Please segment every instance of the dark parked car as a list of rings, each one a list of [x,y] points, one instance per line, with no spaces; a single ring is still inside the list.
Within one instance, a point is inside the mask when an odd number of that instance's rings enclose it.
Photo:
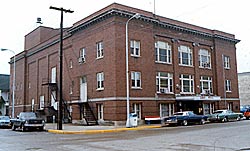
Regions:
[[[182,112],[177,112],[173,114],[175,115],[168,117],[164,117],[162,121],[163,124],[166,125],[183,125],[185,126],[189,124],[190,123],[194,123],[205,124],[205,121],[206,123],[208,117],[203,115],[197,115],[195,114],[191,111],[186,111]]]
[[[45,125],[45,121],[41,118],[38,118],[36,114],[37,113],[31,112],[23,112],[19,113],[19,114],[16,119],[11,119],[12,130],[16,130],[16,128],[20,128],[22,131],[26,131],[30,129],[35,129],[44,130]]]
[[[0,116],[0,127],[7,128],[11,126],[10,121],[10,120],[9,116]]]

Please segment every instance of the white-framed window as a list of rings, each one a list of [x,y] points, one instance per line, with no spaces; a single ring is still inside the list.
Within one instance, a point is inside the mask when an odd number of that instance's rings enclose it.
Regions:
[[[51,83],[56,83],[56,67],[53,67],[51,70]]]
[[[56,94],[56,91],[52,91],[51,94],[51,106],[55,106],[54,105],[56,101],[56,96],[57,98]]]
[[[188,46],[180,45],[178,48],[178,49],[179,65],[190,66],[194,65],[193,64],[193,60],[192,49],[191,50]]]
[[[133,106],[133,111],[132,112],[137,114],[138,119],[141,119],[141,104],[139,103],[134,103]]]
[[[226,69],[230,69],[230,58],[231,57],[227,56],[222,57],[224,58],[224,68]]]
[[[44,101],[45,98],[43,94],[41,97],[40,95],[40,101],[39,106],[40,110],[43,110],[44,109],[45,99]]]
[[[132,40],[130,42],[130,46],[131,56],[138,57],[140,57],[140,41]]]
[[[97,60],[99,58],[103,58],[104,56],[103,43],[101,40],[100,43],[99,41],[96,45],[97,51]]]
[[[79,53],[79,61],[78,59],[79,63],[84,63],[86,59],[86,52],[85,48],[82,48]]]
[[[228,104],[228,110],[233,111],[233,104],[234,103],[230,102]]]
[[[180,76],[181,92],[181,93],[185,93],[192,94],[194,93],[194,79],[192,75],[188,75],[182,74]]]
[[[73,60],[71,58],[69,61],[69,68],[72,69],[73,67]]]
[[[202,68],[211,68],[211,54],[208,50],[204,49],[200,49],[199,52],[199,67]]]
[[[203,94],[212,94],[213,93],[212,84],[212,78],[208,76],[201,76],[200,79],[200,93]]]
[[[133,88],[141,88],[141,73],[139,72],[131,72],[132,87]]]
[[[231,92],[231,81],[229,80],[225,80],[225,86],[226,92]]]
[[[173,91],[173,74],[165,72],[157,72],[156,79],[156,87],[157,93],[172,93]]]
[[[32,112],[34,112],[35,100],[36,99],[32,98],[31,103],[31,108]]]
[[[97,74],[97,90],[103,90],[104,88],[104,73],[102,72],[98,73]]]
[[[69,94],[72,95],[73,93],[74,81],[71,81],[71,84],[69,88]]]
[[[160,117],[170,116],[174,114],[175,110],[174,109],[174,103],[161,103],[160,106]]]
[[[168,43],[160,41],[156,41],[158,42],[155,42],[155,61],[161,63],[166,63],[171,64],[172,62],[172,56],[171,45],[168,44]]]
[[[105,118],[103,117],[104,111],[103,113],[104,109],[103,104],[97,104],[98,116],[98,120],[102,120]]]

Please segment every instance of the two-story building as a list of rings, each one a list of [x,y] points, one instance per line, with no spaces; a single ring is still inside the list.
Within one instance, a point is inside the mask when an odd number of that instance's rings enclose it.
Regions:
[[[128,60],[129,82],[129,92],[130,111],[138,114],[139,120],[143,120],[145,116],[153,115],[162,117],[170,115],[176,111],[191,110],[198,114],[207,114],[216,109],[228,108],[234,111],[239,111],[240,105],[237,76],[236,49],[235,45],[239,42],[234,35],[216,30],[212,30],[156,15],[150,12],[114,3],[73,24],[73,26],[64,29],[63,50],[63,86],[64,117],[69,117],[73,122],[88,121],[88,115],[93,114],[98,121],[111,121],[117,123],[126,121],[127,98],[126,79],[126,33],[125,26],[129,19],[138,12],[141,17],[131,19],[128,24],[128,34],[129,56]],[[35,111],[47,117],[47,121],[51,120],[51,116],[56,114],[58,98],[59,70],[59,29],[40,26],[25,36],[25,50],[16,56],[16,90],[15,113],[22,111]]]
[[[9,87],[10,75],[2,74],[0,74],[0,115],[9,115],[9,92],[10,88]]]

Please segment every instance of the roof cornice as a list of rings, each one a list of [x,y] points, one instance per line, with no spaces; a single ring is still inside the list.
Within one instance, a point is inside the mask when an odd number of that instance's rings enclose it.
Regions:
[[[217,34],[213,34],[211,29],[211,33],[206,32],[195,29],[190,28],[166,22],[167,21],[162,21],[156,17],[152,17],[141,14],[140,13],[140,17],[138,20],[144,21],[150,23],[155,24],[164,28],[170,29],[187,33],[195,35],[209,38],[213,38],[223,40],[234,43],[236,44],[236,43],[240,42],[240,40],[222,35]],[[111,17],[116,16],[124,17],[128,18],[132,17],[135,13],[136,12],[131,12],[123,10],[121,10],[113,8],[105,12],[93,17],[86,21],[74,27],[74,26],[67,31],[72,34],[73,34],[86,28],[87,28],[92,25],[107,19]]]

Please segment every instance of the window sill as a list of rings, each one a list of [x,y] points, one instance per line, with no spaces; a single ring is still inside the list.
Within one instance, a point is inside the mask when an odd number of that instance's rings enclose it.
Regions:
[[[138,55],[135,55],[131,54],[131,57],[136,58],[140,58],[142,56]]]
[[[96,91],[103,91],[105,89],[103,88],[97,88]]]
[[[155,63],[160,64],[165,64],[172,65],[172,63],[170,62],[165,62],[159,61],[155,61]]]
[[[133,87],[130,89],[137,90],[142,90],[142,88],[140,87]]]
[[[195,66],[191,65],[179,64],[179,66],[186,67],[193,67]]]
[[[103,56],[99,57],[97,57],[96,60],[103,59],[105,57]]]
[[[165,93],[157,92],[157,94],[172,94],[170,95],[175,94],[173,92],[169,92]]]

